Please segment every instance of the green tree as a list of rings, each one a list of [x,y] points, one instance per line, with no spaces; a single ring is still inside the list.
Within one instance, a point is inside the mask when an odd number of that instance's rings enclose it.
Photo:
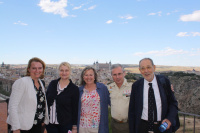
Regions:
[[[136,80],[135,74],[128,72],[125,77],[127,79],[131,79]]]

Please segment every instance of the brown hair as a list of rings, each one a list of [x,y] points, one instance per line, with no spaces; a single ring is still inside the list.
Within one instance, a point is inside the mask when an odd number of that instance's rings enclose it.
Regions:
[[[92,67],[88,66],[84,68],[81,74],[80,85],[85,85],[86,84],[83,78],[86,71],[89,70],[93,70],[94,74],[94,79],[95,77],[94,83],[98,82],[97,81],[97,73],[95,69]]]
[[[42,64],[43,68],[43,72],[41,76],[40,77],[42,80],[44,78],[44,74],[46,65],[45,66],[44,60],[43,62],[40,58],[34,57],[30,59],[28,63],[28,65],[26,71],[26,76],[30,76],[30,72],[27,70],[30,69],[32,61],[33,62],[40,62]]]

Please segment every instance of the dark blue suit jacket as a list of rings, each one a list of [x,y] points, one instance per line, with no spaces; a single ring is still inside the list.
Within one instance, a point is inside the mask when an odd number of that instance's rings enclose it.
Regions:
[[[172,124],[173,126],[175,123],[175,119],[178,112],[178,104],[171,89],[171,85],[169,79],[168,79],[165,77],[160,75],[156,75],[156,79],[157,81],[161,99],[162,104],[161,117],[161,121],[165,119],[168,119]],[[142,78],[135,82],[132,86],[132,90],[130,99],[129,110],[129,123],[130,133],[138,133],[138,130],[141,119],[143,108],[143,102],[144,78]],[[172,133],[171,128],[164,133]],[[163,79],[165,80],[164,83],[166,84],[161,83],[161,79],[162,81]]]

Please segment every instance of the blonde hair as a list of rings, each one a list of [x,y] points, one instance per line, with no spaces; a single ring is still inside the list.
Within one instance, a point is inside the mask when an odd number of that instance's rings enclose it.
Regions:
[[[60,70],[60,67],[63,66],[67,66],[69,69],[71,74],[71,65],[67,62],[63,62],[59,65],[58,69]]]

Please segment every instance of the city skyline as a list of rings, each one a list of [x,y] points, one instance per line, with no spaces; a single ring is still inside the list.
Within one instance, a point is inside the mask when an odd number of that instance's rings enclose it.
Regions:
[[[45,61],[46,64],[58,64],[64,61],[74,64],[91,64],[97,61],[100,63],[112,62],[112,64],[118,63],[125,64],[138,64],[139,60],[145,57],[151,57],[156,65],[177,66],[200,66],[200,0],[184,0],[180,1],[170,0],[136,0],[112,1],[103,0],[99,1],[91,0],[80,1],[70,0],[24,0],[18,1],[4,0],[0,0],[0,15],[1,19],[0,28],[0,63],[11,64],[27,64],[29,59],[33,57],[38,57]]]

